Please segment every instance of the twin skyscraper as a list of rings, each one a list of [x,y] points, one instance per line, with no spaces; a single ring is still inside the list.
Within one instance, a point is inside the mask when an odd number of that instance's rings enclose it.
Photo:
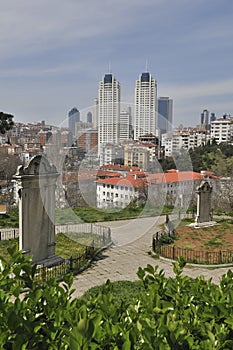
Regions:
[[[133,122],[132,124],[131,107],[128,110],[128,124],[126,121],[126,111],[121,111],[121,104],[120,84],[112,73],[105,74],[105,75],[99,85],[99,89],[98,98],[96,102],[96,117],[98,129],[98,142],[99,146],[106,143],[116,143],[120,140],[123,141],[122,134],[126,135],[128,134],[124,128],[128,128],[132,130],[131,136],[134,140],[138,140],[142,136],[150,134],[159,137],[161,132],[165,132],[169,131],[169,126],[167,125],[172,123],[172,100],[167,97],[157,98],[157,82],[148,71],[141,74],[136,82],[133,109],[134,107]],[[160,115],[160,108],[162,113]]]

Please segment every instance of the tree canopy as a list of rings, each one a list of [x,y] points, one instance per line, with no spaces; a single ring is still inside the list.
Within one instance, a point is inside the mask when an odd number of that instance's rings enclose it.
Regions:
[[[168,170],[172,168],[176,168],[181,171],[194,170],[192,171],[199,172],[203,170],[212,171],[219,176],[233,176],[233,145],[225,143],[217,144],[214,139],[212,143],[208,142],[206,145],[197,147],[188,151],[183,150],[178,154],[173,157],[167,157],[159,162],[160,163],[164,171]]]
[[[0,113],[0,133],[4,134],[13,127],[14,124],[13,119],[14,118],[13,115],[7,113],[1,112]]]

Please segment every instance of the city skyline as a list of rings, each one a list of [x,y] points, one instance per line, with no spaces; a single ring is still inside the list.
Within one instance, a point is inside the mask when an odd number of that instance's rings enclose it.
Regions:
[[[134,103],[134,86],[139,74],[146,70],[146,61],[148,61],[148,69],[158,84],[158,96],[169,96],[173,101],[174,113],[174,125],[184,124],[193,126],[200,123],[200,115],[204,108],[215,113],[217,117],[227,113],[233,114],[233,80],[230,75],[233,68],[232,55],[232,38],[233,34],[232,21],[233,3],[229,0],[198,0],[191,2],[180,0],[141,0],[83,1],[63,0],[47,2],[43,0],[37,3],[13,0],[1,4],[1,23],[0,42],[1,46],[0,69],[0,110],[13,114],[16,121],[29,122],[44,120],[49,124],[60,125],[67,120],[68,111],[75,106],[86,114],[97,96],[98,83],[102,76],[108,72],[108,66],[110,61],[113,74],[121,84],[122,102],[129,105]]]

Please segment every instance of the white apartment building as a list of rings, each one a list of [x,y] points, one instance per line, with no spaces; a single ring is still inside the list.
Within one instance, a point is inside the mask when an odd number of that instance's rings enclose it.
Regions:
[[[138,177],[137,172],[135,172],[131,175],[127,174],[125,177],[121,177],[102,179],[96,181],[97,189],[97,208],[123,208],[127,206],[130,202],[134,200],[139,201],[141,197],[145,198],[147,189],[147,182],[144,174],[140,172]],[[140,174],[143,174],[143,177],[140,177]]]
[[[120,84],[113,75],[109,73],[104,76],[102,80],[99,84],[98,105],[98,152],[100,152],[100,145],[108,143],[117,143],[119,140],[119,134],[120,112]]]
[[[210,130],[211,135],[211,139],[215,139],[217,143],[217,144],[224,143],[228,143],[233,144],[233,118],[230,117],[226,118],[223,117],[216,120],[211,123],[211,132]]]
[[[136,80],[135,93],[134,121],[134,139],[139,140],[140,135],[148,134],[152,133],[152,134],[157,136],[158,132],[157,131],[157,82],[153,78],[149,72],[147,72],[140,75],[138,80]]]
[[[101,144],[100,147],[100,166],[108,164],[113,164],[115,163],[117,159],[124,159],[124,149],[122,145],[118,144],[111,143],[107,143],[105,144]]]
[[[170,157],[175,153],[179,152],[182,147],[182,139],[179,133],[166,133],[161,135],[161,144],[163,148],[164,146],[164,155],[168,157]]]
[[[210,134],[208,131],[204,130],[193,129],[189,129],[189,130],[178,131],[178,130],[171,133],[162,134],[161,141],[162,139],[162,145],[164,148],[165,152],[165,156],[171,156],[176,153],[183,149],[189,150],[190,148],[194,149],[193,148],[201,146],[206,144],[209,139],[210,141]]]

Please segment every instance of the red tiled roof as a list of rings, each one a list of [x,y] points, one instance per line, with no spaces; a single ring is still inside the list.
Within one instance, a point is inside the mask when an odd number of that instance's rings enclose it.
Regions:
[[[201,180],[204,178],[203,177],[200,173],[189,171],[174,171],[171,172],[154,174],[148,174],[148,178],[149,182],[159,184],[164,183],[179,182],[188,181]]]
[[[140,170],[138,167],[134,167],[121,165],[115,164],[106,164],[108,165],[103,165],[99,168],[102,169],[109,169],[121,171],[130,171],[131,169],[134,170]]]
[[[104,176],[109,177],[119,177],[123,175],[117,172],[110,171],[104,170],[99,170],[96,175],[96,177],[100,177]]]
[[[132,176],[125,176],[127,177],[117,178],[112,178],[97,180],[96,183],[103,183],[111,185],[125,186],[132,187],[136,187],[138,188],[148,186],[147,180],[144,178],[136,178],[136,179]]]
[[[137,175],[141,176],[139,175],[145,176],[149,175],[147,174],[149,173],[139,170],[134,170],[136,171],[131,171],[126,173],[127,176]]]

